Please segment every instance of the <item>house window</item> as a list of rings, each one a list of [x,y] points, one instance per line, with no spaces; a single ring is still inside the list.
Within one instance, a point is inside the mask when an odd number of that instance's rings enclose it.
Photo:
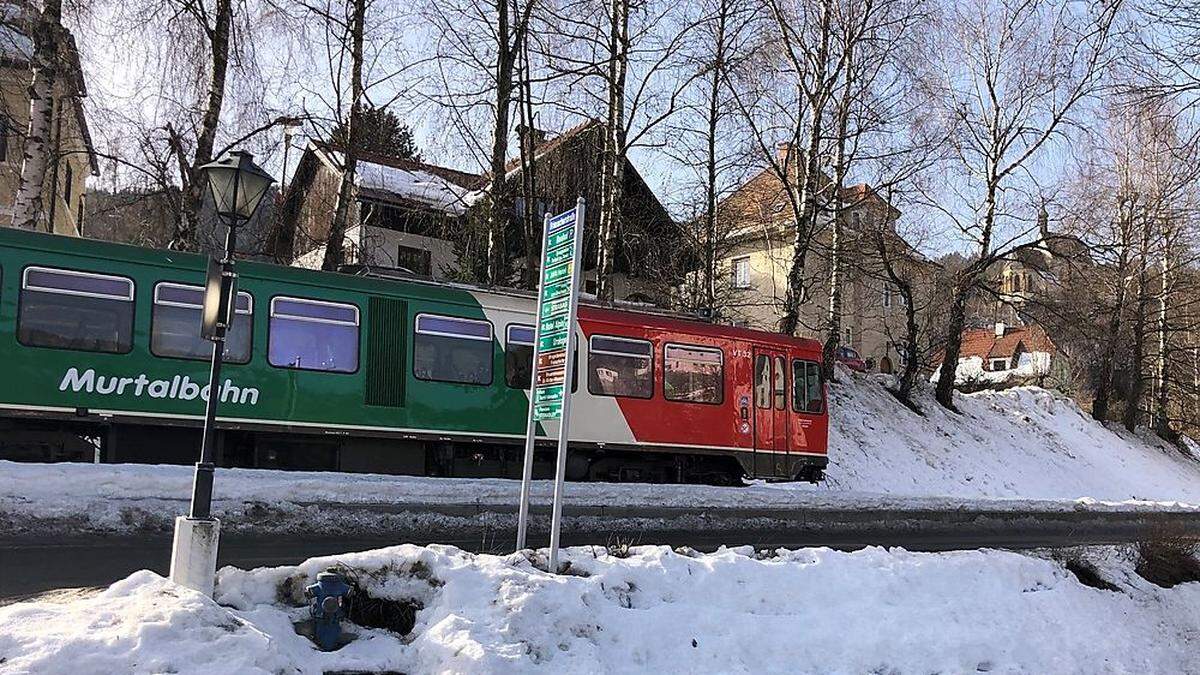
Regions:
[[[883,292],[883,308],[890,308],[892,305],[892,296],[893,294],[890,285],[885,285]]]
[[[493,329],[489,321],[427,314],[418,314],[416,318],[414,342],[414,375],[419,379],[432,381],[479,385],[490,385],[492,381],[493,361]]]
[[[593,335],[589,342],[588,387],[590,393],[605,396],[651,398],[653,394],[653,351],[651,342],[613,336]]]
[[[721,404],[723,400],[723,352],[719,349],[687,345],[677,345],[667,344],[664,349],[664,395],[667,400],[694,403]]]
[[[69,205],[72,200],[73,194],[73,170],[70,162],[66,162],[65,165],[64,192],[64,201]]]
[[[990,363],[991,370],[995,371],[1008,370],[1008,359],[992,359]]]
[[[750,288],[750,257],[735,258],[732,262],[731,277],[731,282],[734,288],[743,289]]]
[[[844,328],[844,336],[843,345],[851,346],[853,342],[853,328],[848,326]]]
[[[431,276],[432,267],[431,262],[431,253],[429,250],[402,245],[398,245],[397,266],[412,273],[423,276]]]
[[[0,162],[4,162],[8,159],[7,155],[10,126],[9,119],[5,116],[0,116]]]
[[[24,270],[19,307],[17,338],[22,345],[97,352],[124,353],[131,351],[133,342],[134,282],[124,277],[69,270],[30,266]]]
[[[161,282],[155,286],[151,324],[151,352],[157,356],[190,359],[207,360],[211,358],[213,343],[200,335],[204,288],[200,286]],[[224,361],[243,364],[250,360],[252,328],[252,299],[249,293],[239,291],[233,320],[225,338]]]
[[[359,343],[359,310],[355,305],[292,297],[277,296],[270,301],[268,360],[272,366],[305,370],[348,373],[355,372],[358,367]]]

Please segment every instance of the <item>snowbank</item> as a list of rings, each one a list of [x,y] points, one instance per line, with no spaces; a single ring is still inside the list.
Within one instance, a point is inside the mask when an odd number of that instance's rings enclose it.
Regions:
[[[924,417],[899,404],[881,384],[881,377],[846,376],[831,388],[830,464],[824,485],[758,483],[746,488],[571,483],[565,497],[569,506],[660,510],[665,507],[765,509],[781,508],[909,510],[913,509],[1042,510],[1179,508],[1200,503],[1200,463],[1175,447],[1096,424],[1068,399],[1034,387],[960,396],[958,415],[941,409],[924,389],[917,394]],[[424,478],[359,474],[222,469],[216,473],[214,510],[227,529],[290,530],[297,522],[309,526],[377,528],[365,514],[409,507],[468,506],[485,512],[514,508],[520,484],[513,480]],[[175,514],[184,512],[191,489],[192,468],[181,466],[0,463],[0,533],[19,532],[32,527],[99,531],[168,530]],[[532,492],[534,505],[550,503],[552,482],[536,481]]]
[[[1197,672],[1200,657],[1191,641],[1200,627],[1200,583],[1161,589],[1135,576],[1130,561],[1113,549],[1095,553],[1100,574],[1120,590],[1107,591],[1085,586],[1055,561],[998,551],[928,554],[874,548],[848,554],[817,548],[756,555],[751,549],[726,549],[706,555],[641,546],[622,559],[601,549],[577,548],[564,552],[572,574],[554,577],[539,570],[524,553],[502,557],[464,553],[452,547],[398,547],[307,561],[299,566],[256,570],[222,569],[215,603],[142,571],[95,597],[63,604],[29,603],[0,608],[0,670],[75,675],[104,672],[253,673],[319,673],[333,670],[468,673],[643,673],[647,672],[804,673],[1052,672],[1056,673]],[[350,627],[357,639],[337,653],[319,653],[292,628],[308,611],[294,602],[298,589],[331,564],[353,572],[372,597],[418,603],[414,629],[404,637],[379,629]]]

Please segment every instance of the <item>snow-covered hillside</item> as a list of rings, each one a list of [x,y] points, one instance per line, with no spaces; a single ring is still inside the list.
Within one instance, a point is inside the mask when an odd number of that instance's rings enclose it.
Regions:
[[[921,416],[900,405],[882,385],[883,377],[862,377],[831,387],[831,418],[829,485],[830,489],[906,495],[950,495],[964,497],[1067,499],[1086,497],[1104,500],[1179,500],[1200,504],[1200,461],[1151,436],[1136,436],[1096,423],[1070,399],[1043,389],[1026,387],[956,396],[960,415],[941,409],[925,387],[918,392],[917,401],[925,416]]]
[[[756,555],[750,548],[721,550],[708,555],[659,547],[638,547],[627,557],[610,556],[604,549],[576,548],[563,552],[573,572],[559,577],[543,573],[525,555],[474,555],[448,547],[402,547],[310,560],[299,566],[248,571],[221,569],[215,601],[141,571],[98,595],[66,602],[30,602],[0,608],[0,672],[78,675],[97,673],[318,673],[334,671],[432,673],[925,673],[1179,673],[1200,671],[1195,635],[1200,631],[1200,583],[1161,589],[1135,575],[1132,561],[1116,550],[1093,551],[1091,564],[1116,590],[1090,588],[1053,560],[996,551],[926,554],[874,548],[851,553],[812,549]],[[309,614],[298,591],[329,565],[352,571],[372,597],[416,604],[415,624],[407,638],[379,629],[348,627],[358,638],[338,652],[320,653],[292,627]]]

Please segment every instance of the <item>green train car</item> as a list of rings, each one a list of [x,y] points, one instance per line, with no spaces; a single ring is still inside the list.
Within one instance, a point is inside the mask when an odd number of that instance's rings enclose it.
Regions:
[[[417,280],[328,273],[240,261],[239,293],[222,375],[217,461],[218,465],[462,476],[519,476],[531,370],[535,297],[525,293],[488,290]],[[1,228],[0,238],[0,459],[186,463],[196,461],[211,346],[199,337],[201,295],[206,259],[195,255]],[[576,479],[731,482],[745,476],[818,479],[825,460],[824,386],[812,370],[821,350],[818,343],[636,312],[581,307],[569,476]],[[551,446],[547,443],[536,468],[538,476],[552,473]],[[790,404],[760,408],[762,397]]]

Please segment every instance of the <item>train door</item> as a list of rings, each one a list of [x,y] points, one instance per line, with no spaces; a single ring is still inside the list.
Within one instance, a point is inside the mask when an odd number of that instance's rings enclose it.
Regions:
[[[786,409],[786,360],[782,351],[767,349],[754,349],[754,427],[755,473],[757,477],[775,476],[781,473],[780,469],[786,466],[788,447],[788,417]]]

